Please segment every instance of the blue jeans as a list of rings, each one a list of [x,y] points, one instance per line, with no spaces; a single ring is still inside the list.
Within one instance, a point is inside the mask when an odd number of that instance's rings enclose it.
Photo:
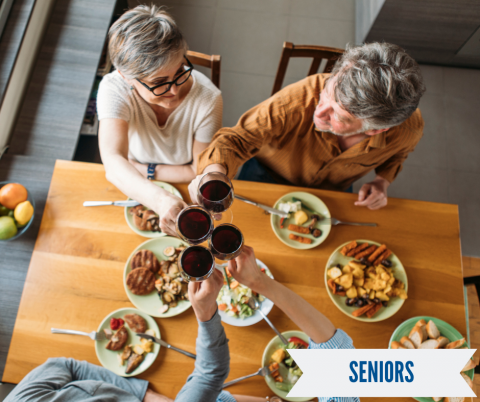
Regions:
[[[278,184],[263,166],[256,158],[250,158],[243,166],[239,176],[238,176],[237,180],[258,182],[274,184]],[[353,184],[344,192],[353,193]]]

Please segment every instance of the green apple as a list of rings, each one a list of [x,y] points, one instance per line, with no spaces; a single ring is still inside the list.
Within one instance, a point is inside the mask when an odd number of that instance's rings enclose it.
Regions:
[[[11,238],[17,234],[17,228],[15,224],[15,222],[13,218],[8,216],[1,216],[0,219],[0,240],[6,240]]]

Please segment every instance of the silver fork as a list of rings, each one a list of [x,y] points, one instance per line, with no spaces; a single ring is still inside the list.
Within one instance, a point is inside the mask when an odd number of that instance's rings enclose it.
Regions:
[[[331,224],[332,226],[339,225],[344,224],[342,225],[346,225],[365,226],[375,227],[378,225],[375,223],[363,223],[349,222],[341,221],[337,219],[332,217],[333,218],[325,218],[319,221],[317,225],[324,225]]]
[[[87,336],[91,338],[92,340],[101,341],[106,340],[107,338],[104,332],[99,332],[93,331],[89,333],[80,331],[72,330],[61,329],[51,328],[51,333],[56,334],[67,334],[78,335]]]
[[[245,376],[239,378],[223,384],[223,388],[225,388],[232,385],[244,380],[258,375],[261,376],[265,377],[265,376],[270,374],[271,370],[266,366],[262,368],[261,368],[255,373]]]

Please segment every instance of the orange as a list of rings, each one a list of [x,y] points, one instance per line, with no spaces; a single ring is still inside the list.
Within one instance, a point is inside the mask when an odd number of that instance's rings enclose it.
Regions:
[[[28,194],[26,188],[20,184],[16,183],[10,183],[3,186],[0,190],[0,203],[4,206],[9,209],[14,209],[18,204],[27,200]]]

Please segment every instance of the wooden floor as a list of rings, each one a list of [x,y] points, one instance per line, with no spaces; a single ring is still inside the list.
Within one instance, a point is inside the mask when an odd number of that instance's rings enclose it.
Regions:
[[[9,152],[0,160],[0,181],[9,180],[24,183],[32,193],[36,202],[36,212],[33,225],[23,237],[13,242],[0,245],[0,305],[2,309],[0,316],[0,379],[3,374],[3,370],[24,283],[49,187],[54,165],[56,159],[72,159],[76,149],[79,131],[89,97],[105,38],[116,4],[116,0],[57,0],[30,82],[11,141]]]

